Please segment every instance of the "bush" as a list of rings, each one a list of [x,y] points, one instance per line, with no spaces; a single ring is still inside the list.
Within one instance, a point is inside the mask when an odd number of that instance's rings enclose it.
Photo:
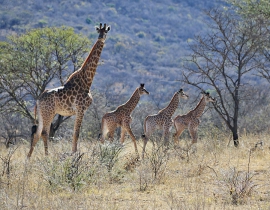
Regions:
[[[249,161],[247,171],[244,171],[238,170],[234,167],[227,170],[221,171],[221,177],[219,181],[218,182],[218,186],[222,188],[222,190],[218,190],[224,198],[225,199],[229,198],[230,202],[234,205],[244,204],[247,202],[247,198],[252,196],[252,195],[255,191],[255,189],[257,186],[254,181],[254,173],[250,172],[249,166],[250,164],[250,159],[251,153],[250,151],[249,157]]]
[[[93,22],[90,17],[87,17],[85,21],[87,24],[91,24]]]
[[[140,32],[136,33],[136,37],[137,36],[140,38],[145,38],[146,34],[143,32]]]

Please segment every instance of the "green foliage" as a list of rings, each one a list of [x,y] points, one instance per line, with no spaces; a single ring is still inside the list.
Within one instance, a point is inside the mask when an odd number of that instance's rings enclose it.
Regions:
[[[155,41],[157,42],[161,42],[165,40],[165,38],[163,36],[159,35],[155,37]]]
[[[3,109],[0,111],[21,113],[19,114],[32,120],[31,107],[33,107],[35,99],[42,93],[50,82],[59,83],[63,85],[69,74],[78,69],[82,62],[83,55],[89,51],[89,41],[86,37],[79,34],[76,34],[72,28],[65,27],[55,28],[49,28],[35,29],[19,36],[13,35],[8,37],[7,42],[2,42],[0,45],[0,69],[1,75],[0,90],[2,94],[1,103]],[[69,67],[73,67],[73,69],[67,68]]]
[[[43,27],[45,27],[48,23],[49,22],[43,19],[42,19],[38,21],[38,26],[42,28]]]
[[[106,5],[109,7],[113,7],[111,8],[115,7],[115,4],[113,3],[108,3]]]
[[[61,188],[69,188],[75,191],[79,190],[86,184],[91,181],[91,179],[95,172],[96,165],[91,164],[88,160],[84,160],[84,153],[78,153],[73,156],[63,156],[61,160],[57,159],[58,158],[49,159],[42,163],[43,175],[45,180],[46,180],[51,191],[54,191]]]
[[[117,42],[114,47],[116,53],[119,53],[126,48],[125,44],[121,42]]]
[[[270,1],[268,0],[252,1],[254,0],[229,0],[229,2],[237,8],[238,12],[248,18],[256,16],[262,16],[267,19],[269,20],[270,18]]]
[[[160,138],[155,144],[153,141],[153,146],[150,152],[149,153],[145,153],[146,157],[145,160],[152,172],[152,177],[153,181],[159,181],[164,177],[167,165],[168,159],[167,151],[168,149],[162,142]]]
[[[91,24],[92,23],[92,19],[89,17],[87,17],[85,21],[87,24]]]
[[[100,145],[99,150],[99,157],[100,163],[107,167],[108,172],[112,172],[111,171],[114,166],[119,160],[119,155],[123,149],[123,145],[117,144],[103,144],[105,145]]]
[[[143,38],[147,35],[145,33],[141,31],[141,32],[136,33],[136,36],[140,37],[138,38]]]

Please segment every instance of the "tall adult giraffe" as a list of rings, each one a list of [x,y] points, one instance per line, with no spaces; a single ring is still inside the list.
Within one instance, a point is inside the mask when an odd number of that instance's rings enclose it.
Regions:
[[[172,118],[172,116],[175,112],[178,106],[180,98],[188,99],[188,95],[184,93],[183,89],[181,89],[175,93],[170,102],[168,106],[161,110],[156,114],[147,116],[144,122],[144,135],[142,136],[144,144],[143,145],[142,158],[144,158],[145,149],[149,138],[154,131],[154,130],[158,129],[162,129],[163,131],[163,136],[165,144],[168,144],[169,130],[173,123]]]
[[[130,127],[130,126],[132,119],[130,115],[135,108],[138,103],[140,99],[141,95],[146,94],[148,95],[150,93],[144,88],[144,84],[141,84],[134,92],[131,97],[125,104],[121,105],[118,107],[113,111],[105,114],[102,119],[102,134],[100,139],[101,143],[104,143],[104,141],[108,134],[109,139],[112,143],[115,130],[117,127],[121,127],[121,135],[120,142],[123,143],[124,141],[125,135],[127,132],[130,136],[134,144],[135,150],[138,156],[139,156],[135,137]]]
[[[110,29],[110,27],[106,27],[105,23],[103,28],[100,22],[100,26],[95,28],[99,34],[98,39],[92,48],[88,56],[84,62],[80,69],[71,74],[64,86],[49,90],[45,90],[40,96],[36,103],[36,107],[38,114],[39,122],[38,126],[36,130],[34,129],[30,150],[28,154],[28,158],[30,158],[36,144],[41,136],[44,142],[45,155],[48,155],[48,144],[47,144],[50,128],[51,123],[56,113],[65,116],[69,116],[76,115],[76,118],[74,128],[72,152],[77,152],[77,143],[79,135],[79,131],[81,126],[83,117],[85,112],[90,105],[92,101],[92,97],[90,92],[90,88],[93,80],[101,53],[103,48],[107,33]]]
[[[174,126],[176,130],[176,133],[173,135],[174,141],[175,146],[177,142],[179,137],[186,128],[188,128],[190,135],[192,139],[192,144],[195,143],[197,143],[197,133],[198,127],[200,123],[200,119],[199,119],[203,113],[204,110],[207,103],[210,102],[215,102],[215,99],[211,97],[209,93],[207,93],[203,92],[203,95],[201,99],[195,108],[186,114],[181,116],[181,115],[176,116],[174,120]]]

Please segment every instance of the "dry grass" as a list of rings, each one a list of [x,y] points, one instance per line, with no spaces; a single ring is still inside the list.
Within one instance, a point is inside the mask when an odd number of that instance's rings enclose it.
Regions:
[[[44,157],[43,142],[39,142],[30,161],[27,161],[26,156],[29,147],[28,143],[6,149],[4,143],[0,148],[0,209],[130,209],[270,209],[270,190],[269,186],[270,170],[269,166],[270,152],[268,142],[270,136],[264,135],[258,136],[252,135],[240,137],[241,144],[239,148],[234,148],[232,142],[228,146],[228,137],[205,135],[198,143],[196,147],[187,150],[185,140],[181,141],[177,149],[171,148],[164,154],[151,147],[151,142],[147,146],[147,155],[144,161],[136,161],[132,141],[126,141],[124,148],[117,145],[106,145],[102,147],[97,144],[81,141],[79,146],[80,150],[77,155],[70,156],[71,142],[49,143],[49,157]],[[257,141],[264,141],[263,146],[252,149]],[[138,142],[141,151],[142,142]]]

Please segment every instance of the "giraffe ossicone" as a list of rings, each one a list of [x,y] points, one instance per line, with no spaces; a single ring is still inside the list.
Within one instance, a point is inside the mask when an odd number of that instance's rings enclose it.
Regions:
[[[56,113],[64,116],[69,116],[76,115],[74,127],[73,139],[72,146],[72,151],[74,154],[77,150],[77,143],[79,135],[79,131],[81,126],[83,117],[85,112],[92,102],[92,97],[90,92],[90,88],[92,84],[93,79],[95,75],[98,64],[99,59],[106,39],[106,35],[110,29],[109,25],[108,28],[105,23],[103,28],[101,22],[99,28],[96,29],[99,34],[98,39],[92,48],[89,54],[82,65],[81,68],[76,71],[70,75],[63,87],[58,88],[50,90],[45,90],[39,97],[37,101],[36,106],[39,121],[38,126],[34,125],[32,131],[31,147],[28,154],[28,158],[30,158],[36,144],[41,136],[43,140],[44,144],[45,154],[48,155],[48,140],[51,123]]]

